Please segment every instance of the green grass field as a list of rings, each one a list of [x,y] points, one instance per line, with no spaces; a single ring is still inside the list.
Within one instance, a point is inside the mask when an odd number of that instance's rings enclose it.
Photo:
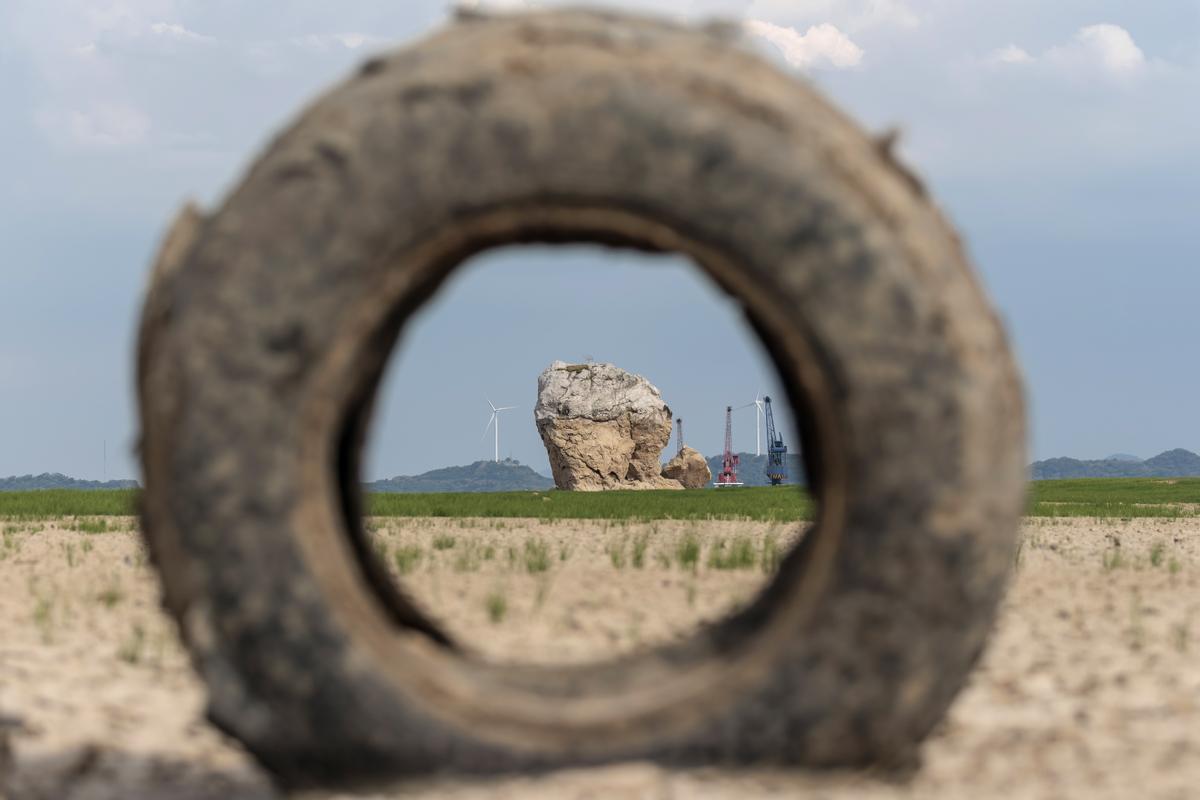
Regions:
[[[1096,479],[1037,481],[1031,483],[1030,512],[1031,516],[1047,516],[1136,517],[1188,517],[1200,515],[1200,478],[1174,478]]]
[[[543,492],[394,494],[373,494],[368,497],[368,513],[379,516],[482,517],[522,517],[548,519],[748,519],[777,521],[812,520],[815,506],[806,493],[787,487],[744,487],[685,491],[621,491],[601,493]],[[1028,515],[1041,517],[1082,516],[1113,518],[1152,517],[1188,517],[1200,515],[1200,478],[1173,479],[1094,479],[1032,482]],[[23,492],[0,492],[0,517],[35,518],[86,516],[122,516],[136,513],[137,490],[92,491],[48,490]]]
[[[0,516],[9,517],[48,518],[71,516],[125,516],[136,514],[137,490],[89,490],[50,489],[35,491],[0,492]]]
[[[539,492],[414,494],[376,494],[369,496],[369,512],[377,516],[488,517],[522,517],[556,519],[749,519],[777,521],[805,520],[813,518],[814,504],[805,493],[789,487],[734,487],[685,491]]]

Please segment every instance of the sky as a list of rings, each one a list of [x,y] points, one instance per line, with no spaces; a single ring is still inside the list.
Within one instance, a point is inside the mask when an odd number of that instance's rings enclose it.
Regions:
[[[900,156],[919,173],[960,231],[1010,333],[1028,384],[1032,456],[1098,458],[1118,451],[1147,456],[1177,446],[1200,451],[1200,370],[1194,366],[1200,328],[1200,6],[1196,0],[1017,0],[989,3],[942,0],[650,0],[609,4],[684,19],[740,20],[749,42],[796,76],[814,83],[869,130],[900,129]],[[9,0],[0,5],[0,168],[0,476],[55,471],[85,478],[136,477],[132,354],[135,322],[151,257],[169,219],[187,198],[215,208],[257,151],[318,92],[340,80],[370,54],[401,45],[448,23],[450,5],[429,1]],[[501,451],[545,472],[546,458],[531,419],[538,373],[554,359],[609,361],[650,378],[686,425],[688,443],[709,454],[720,451],[724,408],[777,390],[771,367],[733,307],[686,261],[581,247],[498,249],[466,264],[410,327],[389,370],[367,461],[366,478],[386,477],[492,457],[488,401],[519,407],[502,416]],[[754,450],[753,408],[735,412],[735,446]],[[509,1],[473,4],[511,10],[559,3]],[[792,421],[781,407],[779,425],[792,442]]]

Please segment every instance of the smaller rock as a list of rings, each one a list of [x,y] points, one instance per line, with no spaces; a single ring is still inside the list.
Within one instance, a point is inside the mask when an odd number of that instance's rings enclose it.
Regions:
[[[662,468],[662,476],[666,478],[679,481],[685,488],[701,488],[707,486],[711,479],[711,472],[703,455],[693,448],[685,446],[682,450]]]

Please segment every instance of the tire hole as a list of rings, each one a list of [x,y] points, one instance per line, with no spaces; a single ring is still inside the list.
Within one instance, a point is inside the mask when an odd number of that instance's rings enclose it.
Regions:
[[[739,306],[685,256],[580,245],[517,245],[488,250],[467,260],[407,323],[386,366],[354,405],[357,412],[345,427],[339,454],[345,515],[365,576],[399,628],[417,630],[477,658],[503,663],[576,664],[617,658],[685,639],[734,613],[755,616],[751,605],[815,517],[815,504],[804,491],[803,436],[770,358]],[[677,456],[680,418],[686,444],[704,455],[711,474],[703,489],[587,492],[556,489],[548,448],[534,419],[539,374],[554,361],[568,362],[567,370],[588,374],[588,365],[612,364],[653,383],[669,410],[670,430],[657,467]],[[594,423],[551,441],[594,459],[621,439],[626,421]],[[764,397],[770,397],[775,427],[787,448],[785,485],[769,486]],[[716,488],[723,457],[726,407],[730,407],[739,486]],[[645,468],[621,462],[588,478],[612,484],[644,477]],[[710,647],[728,643],[713,631]]]

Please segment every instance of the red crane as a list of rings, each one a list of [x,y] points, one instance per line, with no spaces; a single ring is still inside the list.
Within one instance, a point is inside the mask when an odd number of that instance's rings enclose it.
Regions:
[[[732,452],[732,406],[727,406],[726,412],[725,435],[725,441],[722,465],[722,471],[718,474],[715,484],[718,488],[743,485],[736,476],[735,468],[739,463],[739,456]]]

